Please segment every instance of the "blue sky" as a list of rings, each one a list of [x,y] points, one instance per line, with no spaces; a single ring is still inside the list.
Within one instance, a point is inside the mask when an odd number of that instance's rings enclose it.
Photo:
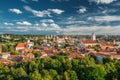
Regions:
[[[3,33],[22,34],[89,34],[93,32],[94,32],[97,34],[114,34],[119,35],[120,33],[120,0],[0,0],[0,31],[1,35]]]

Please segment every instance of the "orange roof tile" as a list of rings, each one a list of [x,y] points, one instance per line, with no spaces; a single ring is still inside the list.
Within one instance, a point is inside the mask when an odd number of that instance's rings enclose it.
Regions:
[[[102,41],[101,45],[104,46],[114,46],[114,44],[110,44],[104,43]]]
[[[16,47],[25,47],[26,45],[26,43],[18,43]]]
[[[97,40],[82,40],[83,43],[98,43]]]
[[[13,61],[6,59],[0,59],[0,63],[1,61],[4,65],[8,65],[13,63]]]

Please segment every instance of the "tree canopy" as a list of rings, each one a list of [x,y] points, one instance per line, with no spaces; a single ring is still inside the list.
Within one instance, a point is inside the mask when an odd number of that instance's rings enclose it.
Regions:
[[[120,73],[120,60],[111,60],[107,61],[104,63],[96,63],[96,62],[93,57],[89,56],[87,56],[83,59],[72,59],[72,60],[63,56],[59,55],[55,56],[53,56],[49,58],[38,58],[31,60],[27,62],[21,62],[13,65],[5,66],[1,63],[0,64],[0,80],[111,80],[120,79],[119,75]]]

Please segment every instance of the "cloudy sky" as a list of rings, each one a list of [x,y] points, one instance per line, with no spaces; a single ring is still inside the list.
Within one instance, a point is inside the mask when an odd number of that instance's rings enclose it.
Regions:
[[[114,34],[119,35],[120,33],[120,0],[0,0],[0,34],[4,33],[21,34],[89,34],[93,32],[94,32],[97,34]]]

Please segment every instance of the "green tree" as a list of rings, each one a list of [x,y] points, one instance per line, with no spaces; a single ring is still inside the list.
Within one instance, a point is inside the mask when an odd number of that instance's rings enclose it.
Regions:
[[[10,71],[11,69],[10,73],[12,76],[13,77],[15,78],[13,79],[20,80],[25,80],[27,76],[27,74],[24,69],[20,67],[21,68],[14,69],[16,68],[11,68]]]
[[[92,48],[94,48],[94,50],[98,52],[100,49],[100,45],[96,45]]]
[[[38,71],[34,71],[33,73],[30,73],[29,78],[31,80],[42,80],[41,75]]]
[[[4,69],[3,71],[4,67],[3,63],[0,62],[0,73],[1,75],[4,71]]]
[[[51,69],[50,68],[49,73],[53,80],[56,80],[57,79],[57,75],[58,75],[57,71],[53,69]]]
[[[8,50],[8,46],[6,45],[2,45],[2,50],[3,52],[7,52]]]
[[[69,75],[69,74],[66,70],[63,75],[63,80],[70,80]]]
[[[60,52],[59,55],[64,56],[66,56],[71,55],[67,52]]]
[[[113,80],[117,78],[117,70],[114,64],[115,63],[110,62],[108,63],[107,63],[103,66],[105,66],[106,74],[107,72],[106,76],[106,80]]]
[[[80,70],[78,74],[77,72],[77,74],[79,78],[79,79],[84,80],[105,80],[105,78],[104,78],[106,74],[104,67],[99,65],[97,66],[98,65],[94,66],[84,67],[81,68],[80,66],[79,70]]]
[[[14,80],[14,78],[10,75],[8,75],[4,77],[4,80]]]
[[[103,64],[108,63],[114,61],[112,59],[108,58],[103,58]]]
[[[33,72],[37,70],[38,70],[38,64],[34,62],[36,61],[31,60],[33,61],[29,61],[28,64],[28,72]]]
[[[117,70],[118,76],[117,74],[117,79],[120,80],[120,59],[119,61],[115,63],[115,66]]]
[[[50,75],[48,70],[42,70],[41,73],[43,80],[52,80],[52,77]]]
[[[78,80],[78,78],[76,72],[72,70],[70,70],[68,71],[70,80]]]
[[[34,52],[32,53],[36,56],[34,57],[40,57],[41,55],[41,53],[39,52]]]

